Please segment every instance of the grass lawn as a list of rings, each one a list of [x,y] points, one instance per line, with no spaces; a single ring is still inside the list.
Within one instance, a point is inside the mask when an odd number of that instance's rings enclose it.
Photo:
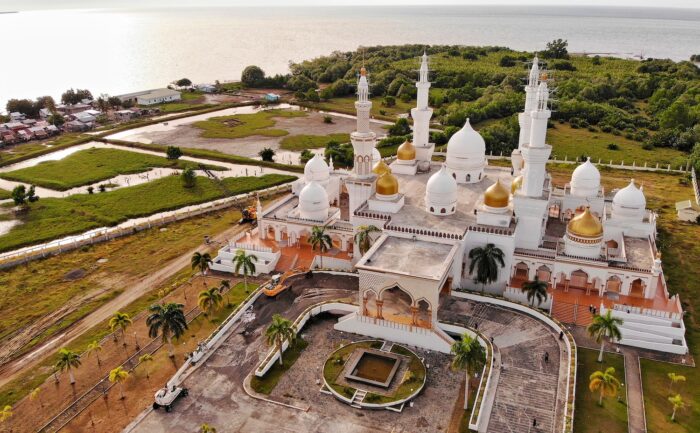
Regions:
[[[116,149],[93,148],[74,153],[62,159],[53,161],[47,161],[31,167],[0,174],[2,178],[36,185],[62,191],[112,178],[119,175],[144,172],[156,167],[169,167],[183,169],[187,167],[197,168],[198,164],[193,162],[180,160],[174,161],[163,157]],[[209,166],[210,169],[222,169],[215,166]]]
[[[408,102],[404,102],[397,98],[395,107],[385,107],[381,105],[382,98],[372,98],[373,105],[370,113],[373,117],[392,121],[396,119],[399,114],[405,114],[409,112],[411,108],[415,107],[415,100]],[[344,97],[340,98],[334,98],[316,103],[305,101],[303,105],[319,110],[336,112],[355,115],[356,111],[354,104],[356,101],[356,97]]]
[[[272,392],[283,375],[288,370],[293,366],[303,350],[307,347],[309,343],[299,337],[294,342],[283,354],[283,364],[280,366],[279,362],[275,362],[274,366],[262,377],[260,377],[253,375],[251,382],[252,389],[260,393],[268,395]]]
[[[112,226],[129,219],[145,216],[190,205],[202,203],[224,197],[224,193],[214,181],[205,177],[198,177],[194,188],[184,188],[179,176],[169,176],[146,183],[97,194],[78,194],[63,198],[45,198],[31,205],[30,209],[19,217],[23,223],[16,226],[8,233],[0,237],[0,252],[69,235],[104,226]],[[222,181],[233,195],[265,188],[294,180],[295,176],[269,174],[258,177],[245,177],[227,178]]]
[[[697,386],[700,382],[697,368],[676,366],[643,359],[641,362],[648,433],[687,433],[700,431],[700,397]],[[686,409],[678,410],[676,414],[675,422],[671,422],[672,404],[668,401],[668,397],[677,393],[680,394],[687,405]],[[670,371],[684,376],[688,379],[686,383],[678,382],[669,390],[670,381],[667,376]]]
[[[350,138],[349,134],[345,133],[339,133],[335,134],[331,134],[323,136],[319,135],[296,135],[284,137],[280,143],[280,148],[287,150],[300,151],[306,149],[312,149],[325,147],[329,141],[335,141],[341,143],[349,142]]]
[[[627,433],[627,412],[625,388],[620,386],[619,394],[622,400],[618,402],[616,397],[608,397],[604,398],[602,407],[598,405],[599,394],[591,392],[588,388],[590,375],[596,371],[603,371],[609,367],[615,367],[615,376],[624,384],[624,357],[609,353],[604,354],[604,361],[601,365],[597,361],[598,351],[578,348],[578,357],[574,429],[574,433]]]
[[[194,122],[192,125],[203,130],[201,136],[207,138],[235,139],[258,135],[275,137],[288,135],[286,130],[271,128],[276,125],[275,118],[281,118],[306,117],[307,113],[300,111],[272,109],[274,110],[266,110],[251,114],[239,114],[228,116],[213,117],[203,121]]]
[[[204,103],[205,100],[203,92],[191,92],[183,91],[181,94],[181,101],[169,102],[157,105],[145,106],[145,108],[151,108],[158,107],[162,113],[166,114],[191,109],[199,109],[211,106],[211,104]]]
[[[11,198],[11,192],[3,189],[0,189],[0,200],[8,199]]]
[[[592,132],[584,128],[575,129],[567,124],[554,123],[555,127],[548,129],[547,135],[549,144],[553,146],[552,155],[559,159],[563,159],[566,155],[570,161],[582,155],[590,156],[595,163],[599,159],[606,164],[612,160],[616,165],[624,160],[626,165],[630,165],[635,161],[637,166],[642,166],[646,163],[653,167],[658,163],[663,166],[670,163],[676,168],[681,165],[685,165],[687,154],[671,148],[655,148],[651,150],[644,150],[641,143],[623,137],[600,131]],[[616,144],[620,150],[609,150],[608,145],[612,143]]]

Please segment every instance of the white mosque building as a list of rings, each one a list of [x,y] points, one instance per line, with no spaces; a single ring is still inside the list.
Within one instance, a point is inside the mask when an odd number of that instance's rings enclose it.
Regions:
[[[484,291],[521,302],[527,302],[521,287],[524,282],[538,278],[549,283],[549,297],[541,306],[563,321],[581,322],[592,304],[601,312],[610,309],[624,321],[620,343],[674,353],[687,353],[680,300],[669,296],[656,243],[656,215],[647,209],[643,190],[633,182],[609,196],[602,188],[600,172],[589,160],[577,167],[568,185],[554,186],[546,168],[552,147],[546,143],[547,123],[550,117],[548,80],[535,58],[527,80],[525,110],[519,115],[520,133],[518,148],[512,152],[512,168],[489,166],[484,139],[468,122],[448,140],[444,163],[434,161],[434,144],[429,143],[429,124],[433,111],[428,106],[428,56],[423,54],[420,65],[416,108],[412,109],[413,139],[399,146],[396,159],[388,165],[376,149],[376,135],[370,128],[369,80],[364,66],[360,72],[357,94],[357,126],[351,137],[354,154],[353,171],[336,170],[318,154],[305,165],[304,176],[293,184],[292,193],[258,212],[258,236],[285,246],[300,244],[315,226],[325,226],[340,251],[347,253],[348,260],[324,258],[325,267],[353,269],[359,276],[359,310],[341,319],[335,328],[446,352],[453,340],[440,329],[437,316],[441,299],[460,289]],[[470,250],[492,244],[503,252],[505,266],[500,269],[496,281],[482,286],[469,271]],[[369,250],[361,255],[352,238],[364,225],[380,228]],[[219,254],[230,254],[232,247],[226,247]],[[262,250],[239,244],[255,253]],[[272,256],[269,262],[273,269],[277,259]]]

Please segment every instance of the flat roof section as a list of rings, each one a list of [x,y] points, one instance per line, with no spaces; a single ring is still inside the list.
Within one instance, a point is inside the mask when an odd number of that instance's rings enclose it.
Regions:
[[[457,245],[444,244],[391,236],[387,236],[376,240],[381,244],[372,248],[373,252],[358,262],[357,267],[361,269],[380,271],[384,273],[397,273],[409,275],[413,277],[441,280],[450,267],[453,257],[458,247]]]

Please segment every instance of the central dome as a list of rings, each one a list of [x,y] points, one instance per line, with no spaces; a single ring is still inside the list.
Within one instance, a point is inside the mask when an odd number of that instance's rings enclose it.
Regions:
[[[508,189],[500,183],[500,179],[496,179],[498,180],[486,190],[484,194],[484,205],[494,208],[503,208],[508,206],[510,195]]]
[[[323,182],[327,181],[330,177],[330,169],[329,165],[325,162],[324,158],[320,154],[316,154],[305,164],[304,171],[304,177],[307,183],[312,181]]]
[[[391,173],[391,169],[390,168],[384,161],[385,160],[380,159],[377,163],[373,165],[373,167],[372,172],[380,176],[386,173]]]
[[[588,197],[597,196],[600,186],[600,181],[601,177],[599,171],[588,157],[587,161],[577,167],[572,174],[571,183],[571,194],[580,197]]]
[[[323,186],[313,180],[305,186],[301,191],[299,197],[299,214],[302,219],[306,219],[322,221],[328,217],[329,203],[329,198],[326,190]]]
[[[603,235],[603,226],[599,219],[590,213],[590,207],[587,207],[584,212],[571,219],[567,226],[567,230],[574,235],[585,238],[597,238]]]
[[[484,158],[485,154],[485,142],[481,135],[471,127],[469,119],[467,119],[464,126],[449,139],[447,147],[447,158],[453,157],[458,158]]]
[[[416,150],[412,142],[407,140],[397,148],[397,159],[399,160],[410,161],[415,160],[416,156]]]
[[[397,178],[390,172],[392,171],[387,171],[380,175],[376,182],[376,191],[377,195],[392,196],[399,193],[399,184]]]

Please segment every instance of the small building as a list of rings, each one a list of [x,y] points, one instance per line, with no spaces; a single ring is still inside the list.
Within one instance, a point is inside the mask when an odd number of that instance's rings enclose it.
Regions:
[[[23,129],[18,131],[17,132],[17,136],[19,140],[25,141],[29,141],[33,138],[33,134],[27,129]]]
[[[48,125],[47,127],[46,125],[46,130],[49,135],[55,135],[60,133],[60,130],[54,125]]]
[[[120,121],[127,121],[139,116],[139,114],[134,112],[134,111],[127,109],[123,109],[125,110],[120,110],[116,112],[115,113],[116,119]]]
[[[42,119],[45,119],[51,116],[52,115],[51,111],[47,108],[42,108],[41,110],[40,108],[39,114]]]
[[[129,102],[141,105],[150,105],[181,100],[181,93],[178,91],[166,88],[159,89],[156,89],[120,95],[116,97],[123,103]]]
[[[21,123],[29,127],[35,126],[34,125],[38,122],[34,119],[25,119],[24,121],[23,119]]]
[[[13,132],[8,130],[2,130],[4,131],[0,131],[0,140],[5,144],[12,144],[17,142],[17,139]]]
[[[91,129],[91,125],[89,125],[78,120],[75,120],[67,122],[63,125],[64,130],[68,132],[82,132]]]
[[[73,117],[77,120],[83,123],[92,123],[96,121],[96,117],[87,113],[87,111],[83,111],[85,112],[76,113]]]
[[[15,133],[21,130],[27,128],[25,127],[27,126],[20,122],[16,121],[11,121],[13,122],[6,123],[5,126],[6,128],[15,132]]]
[[[86,111],[92,107],[88,104],[80,103],[75,104],[59,105],[56,109],[66,115],[74,114]]]
[[[196,86],[197,89],[205,93],[215,93],[217,90],[216,86],[212,84],[201,84]]]
[[[24,113],[16,112],[12,112],[11,111],[10,116],[11,121],[21,121],[25,119],[26,119],[26,115],[22,114]]]
[[[267,93],[264,98],[268,102],[277,102],[280,100],[280,96],[279,94],[271,93]]]
[[[44,127],[33,127],[29,128],[29,130],[33,135],[35,139],[44,139],[49,137],[47,136],[49,136]]]

